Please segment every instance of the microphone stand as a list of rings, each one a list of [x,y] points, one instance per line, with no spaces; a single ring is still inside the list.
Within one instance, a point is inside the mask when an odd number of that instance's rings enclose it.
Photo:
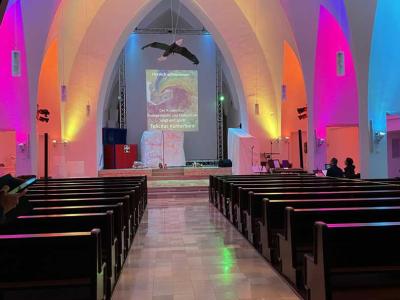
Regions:
[[[165,165],[164,150],[164,131],[161,131],[162,135],[162,159],[163,169]]]

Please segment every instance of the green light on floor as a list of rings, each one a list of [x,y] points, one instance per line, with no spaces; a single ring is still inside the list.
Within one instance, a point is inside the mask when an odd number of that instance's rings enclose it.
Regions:
[[[233,278],[233,269],[235,265],[235,260],[234,255],[232,252],[233,250],[227,247],[222,247],[221,250],[221,276],[220,278],[223,285],[229,284],[232,282]]]
[[[225,99],[224,95],[220,95],[219,99],[222,103]]]

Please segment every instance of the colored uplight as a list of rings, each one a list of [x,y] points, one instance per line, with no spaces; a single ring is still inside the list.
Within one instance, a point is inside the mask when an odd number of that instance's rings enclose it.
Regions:
[[[225,99],[225,96],[224,95],[220,95],[219,99],[222,103]]]
[[[0,110],[0,128],[12,129],[16,131],[17,143],[26,143],[28,135],[30,131],[30,125],[29,114],[29,95],[25,47],[24,30],[22,16],[21,5],[20,1],[10,1],[1,24],[0,29],[1,44],[0,49],[0,63],[1,67],[0,74],[0,106],[7,109]],[[12,73],[11,54],[13,51],[17,51],[20,59],[20,76],[14,78]]]
[[[368,112],[370,120],[372,120],[374,129],[381,131],[386,131],[386,112],[397,111],[399,107],[399,89],[400,79],[399,75],[400,59],[399,55],[400,43],[399,39],[393,37],[398,37],[400,33],[400,22],[398,18],[400,11],[400,1],[378,1],[373,32],[370,60],[369,83],[368,87],[369,91],[368,106]]]
[[[315,72],[315,81],[314,120],[317,135],[322,138],[326,138],[326,127],[332,124],[338,125],[345,124],[358,124],[358,96],[357,83],[352,54],[350,46],[344,31],[337,19],[323,6],[321,6],[318,33]],[[338,77],[337,68],[337,53],[342,53],[344,64],[341,71],[345,71]]]

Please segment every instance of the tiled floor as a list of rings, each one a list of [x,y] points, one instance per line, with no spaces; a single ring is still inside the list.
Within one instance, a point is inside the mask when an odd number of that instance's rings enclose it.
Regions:
[[[234,228],[225,218],[208,203],[208,198],[194,199],[165,199],[149,200],[148,210],[144,216],[140,227],[118,283],[113,295],[113,300],[129,300],[133,299],[146,300],[211,300],[218,299],[247,300],[253,299],[280,300],[295,300],[300,299],[286,283]]]

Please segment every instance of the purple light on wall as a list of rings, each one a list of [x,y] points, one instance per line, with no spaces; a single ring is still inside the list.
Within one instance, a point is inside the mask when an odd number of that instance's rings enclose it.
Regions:
[[[358,98],[357,83],[352,54],[347,38],[340,25],[331,13],[321,5],[320,14],[316,56],[315,79],[314,118],[317,136],[326,138],[326,127],[332,125],[341,125],[358,124]],[[344,62],[346,73],[342,76],[338,76],[337,71],[337,54],[341,50],[345,58]]]
[[[27,71],[26,66],[26,59],[23,24],[22,18],[20,0],[16,1],[10,1],[4,16],[2,24],[0,26],[0,40],[1,40],[0,55],[0,130],[16,130],[17,143],[26,143],[30,127],[29,100]],[[21,77],[13,77],[12,74],[11,54],[13,50],[19,50],[21,54]]]

